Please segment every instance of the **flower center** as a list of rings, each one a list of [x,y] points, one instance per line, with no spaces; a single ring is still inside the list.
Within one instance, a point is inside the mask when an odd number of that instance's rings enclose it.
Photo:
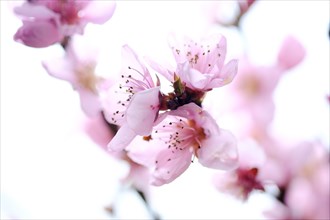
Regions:
[[[244,78],[243,79],[240,84],[239,87],[241,90],[247,97],[252,98],[256,96],[260,93],[261,89],[261,84],[259,79],[255,76],[251,74],[251,75],[248,76]]]
[[[94,74],[95,70],[95,64],[89,63],[80,68],[76,69],[75,73],[77,74],[79,84],[83,86],[86,89],[90,91],[95,94],[98,94],[97,88],[97,84],[101,79],[97,76]]]
[[[49,1],[42,0],[34,0],[36,1],[31,1],[34,2],[43,4],[47,7],[56,13],[60,14],[61,18],[61,22],[70,25],[77,24],[79,21],[79,11],[89,3],[86,1],[80,1],[80,2],[72,0],[47,0]]]
[[[236,171],[236,173],[238,178],[237,183],[242,187],[244,196],[246,198],[250,192],[255,189],[264,191],[264,188],[257,178],[256,178],[258,174],[258,168],[254,168],[248,169],[238,168]]]
[[[205,95],[205,92],[195,90],[191,89],[188,87],[186,87],[184,82],[182,82],[180,78],[175,75],[175,80],[173,83],[174,92],[172,92],[167,95],[162,95],[161,100],[161,105],[160,109],[163,110],[169,110],[167,109],[173,110],[177,109],[179,107],[192,102],[201,107],[201,104]]]
[[[191,148],[195,155],[197,151],[201,146],[201,141],[205,139],[206,135],[203,128],[199,127],[194,120],[186,120],[181,118],[175,121],[164,124],[162,127],[155,131],[159,139],[164,141],[164,142],[168,147],[168,149],[177,150],[182,150],[186,148]]]

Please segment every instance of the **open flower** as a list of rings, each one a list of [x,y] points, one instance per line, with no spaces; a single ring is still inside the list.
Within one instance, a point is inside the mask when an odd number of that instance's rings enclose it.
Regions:
[[[143,145],[132,145],[129,149],[129,156],[137,162],[153,168],[152,179],[152,184],[159,186],[171,182],[183,173],[189,166],[195,156],[203,166],[215,169],[220,169],[227,170],[235,168],[237,165],[238,158],[236,146],[236,140],[230,132],[219,128],[212,117],[205,111],[193,103],[190,103],[168,113],[168,117],[156,126],[154,131],[151,136],[144,138],[147,142]]]
[[[264,184],[267,182],[262,180],[258,174],[260,170],[266,158],[264,153],[260,147],[256,143],[252,142],[241,142],[238,149],[239,155],[240,157],[239,166],[237,169],[224,173],[220,172],[215,175],[213,179],[214,184],[219,191],[229,194],[239,199],[244,201],[248,199],[251,193],[256,190],[264,191]]]
[[[14,37],[15,40],[28,46],[40,48],[49,46],[58,42],[64,41],[64,38],[76,34],[82,34],[87,23],[90,22],[98,24],[103,24],[112,17],[116,5],[114,1],[96,1],[50,0],[29,0],[22,5],[14,9],[14,12],[22,19],[23,25],[16,33]]]
[[[223,86],[231,82],[236,75],[238,62],[237,60],[232,60],[225,64],[224,63],[226,55],[226,38],[221,35],[213,35],[199,42],[194,41],[186,37],[181,41],[175,39],[171,39],[170,46],[177,64],[176,69],[166,69],[150,61],[150,65],[156,70],[164,75],[169,80],[174,83],[176,76],[180,78],[185,85],[191,89],[205,92],[215,88]]]
[[[44,67],[51,76],[67,81],[72,85],[73,89],[79,93],[81,106],[86,115],[93,117],[100,113],[101,109],[101,105],[99,97],[100,89],[105,86],[107,81],[99,76],[95,73],[95,69],[97,64],[96,59],[97,51],[89,47],[80,40],[83,39],[76,36],[69,43],[66,50],[65,56],[60,58],[48,60],[42,63]]]
[[[108,122],[114,124],[121,126],[118,132],[108,145],[109,149],[115,151],[124,149],[136,135],[146,136],[150,134],[157,118],[160,105],[160,88],[159,83],[155,84],[148,70],[138,58],[134,51],[129,46],[125,45],[122,50],[122,55],[123,59],[121,80],[108,91],[106,96],[103,99],[103,105],[105,116]]]

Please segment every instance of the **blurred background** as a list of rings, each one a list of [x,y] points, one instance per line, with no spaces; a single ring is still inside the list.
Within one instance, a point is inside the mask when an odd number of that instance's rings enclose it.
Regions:
[[[41,65],[42,60],[62,55],[62,49],[57,45],[42,49],[30,48],[13,41],[13,36],[22,23],[12,12],[13,7],[21,3],[17,1],[1,1],[1,41],[0,45],[1,55],[1,219],[151,219],[150,214],[135,191],[123,187],[119,180],[128,173],[128,165],[113,159],[86,134],[86,125],[94,123],[93,119],[87,118],[81,110],[78,95],[67,82],[50,77]],[[96,72],[107,77],[113,77],[120,69],[122,44],[129,44],[140,56],[146,56],[165,62],[173,58],[167,44],[168,34],[173,32],[193,37],[216,33],[222,33],[227,39],[227,60],[241,57],[244,53],[255,65],[270,66],[276,62],[278,52],[286,35],[294,36],[305,48],[306,56],[300,64],[285,73],[274,91],[275,115],[272,125],[272,132],[286,141],[290,142],[310,140],[319,140],[329,148],[329,101],[330,89],[329,42],[330,1],[256,1],[240,20],[240,28],[221,25],[221,22],[230,22],[238,8],[234,1],[118,1],[116,10],[112,18],[104,25],[87,25],[84,36],[85,40],[100,50],[99,62]],[[163,219],[266,219],[262,212],[272,207],[274,200],[263,193],[253,193],[246,202],[241,202],[230,196],[220,192],[212,185],[212,177],[216,171],[201,166],[195,162],[185,173],[173,182],[167,185],[150,188],[150,206]],[[240,121],[226,120],[225,115],[217,114],[217,105],[212,105],[212,112],[222,123],[219,127],[229,129],[235,134],[235,128],[239,127]],[[219,88],[217,92],[208,94],[208,103],[217,102],[218,96],[224,88]],[[116,216],[108,210],[115,207]]]

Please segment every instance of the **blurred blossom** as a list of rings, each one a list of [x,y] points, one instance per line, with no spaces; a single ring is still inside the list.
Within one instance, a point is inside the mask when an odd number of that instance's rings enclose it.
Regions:
[[[114,133],[112,129],[105,119],[102,114],[99,114],[98,117],[88,118],[84,126],[85,133],[110,156],[114,159],[122,162],[127,165],[128,169],[127,174],[126,172],[120,180],[122,186],[134,188],[137,192],[143,194],[146,204],[150,196],[149,187],[150,173],[148,168],[135,162],[131,160],[126,151],[108,151],[107,146],[109,142],[114,135]]]
[[[222,173],[218,173],[214,176],[213,181],[216,188],[221,192],[229,194],[241,200],[246,201],[251,193],[255,190],[264,191],[264,185],[268,183],[259,177],[259,170],[262,169],[264,163],[266,159],[266,156],[262,149],[256,144],[251,141],[249,142],[243,142],[239,143],[238,151],[240,160],[238,168],[229,172]]]
[[[102,99],[105,116],[109,123],[121,126],[118,132],[108,145],[109,149],[115,151],[122,151],[137,135],[146,136],[150,135],[155,122],[157,118],[160,106],[160,87],[159,82],[154,83],[149,71],[142,62],[141,62],[136,54],[129,46],[125,45],[122,49],[122,68],[120,81],[109,89]]]
[[[282,69],[287,70],[293,68],[300,63],[301,63],[305,56],[306,52],[304,47],[297,39],[292,36],[287,36],[284,40],[278,54],[278,66],[282,67]]]
[[[19,6],[14,8],[14,12],[22,19],[23,25],[16,33],[14,37],[15,40],[28,46],[40,48],[49,46],[56,43],[65,43],[65,37],[69,37],[75,34],[83,34],[86,24],[90,22],[98,24],[102,24],[111,18],[115,10],[116,5],[114,1],[97,1],[51,0],[30,0]]]
[[[217,1],[212,4],[211,5],[207,15],[212,22],[214,22],[218,23],[223,26],[233,26],[240,27],[240,21],[249,10],[253,4],[254,5],[257,1],[255,0],[234,0],[232,1]]]
[[[301,44],[293,37],[289,36],[284,41],[279,51],[277,62],[271,66],[257,66],[250,62],[249,58],[245,56],[240,59],[238,74],[235,81],[230,86],[229,91],[231,98],[225,108],[230,112],[234,111],[233,115],[237,113],[240,117],[244,117],[245,124],[241,124],[240,128],[244,134],[243,136],[259,138],[266,134],[268,128],[274,117],[275,106],[273,98],[273,94],[281,78],[285,72],[299,64],[305,56],[305,51]]]
[[[329,176],[330,172],[329,167],[329,153],[325,146],[316,141],[315,142],[303,143],[294,148],[291,155],[296,155],[290,162],[291,173],[292,177],[289,184],[286,192],[285,201],[291,211],[293,218],[308,219],[329,219],[330,217],[329,209],[330,205],[330,191],[329,187],[330,183]]]
[[[228,193],[234,196],[239,199],[246,201],[253,190],[259,190],[264,191],[264,187],[262,183],[258,180],[258,175],[259,169],[255,167],[249,169],[241,167],[240,167],[234,171],[232,171],[228,173],[224,173],[221,177],[221,178],[215,180],[217,183],[217,188],[222,192]]]
[[[127,151],[122,151],[118,152],[110,152],[111,155],[118,159],[127,163],[129,167],[129,171],[125,177],[121,179],[121,183],[129,185],[131,186],[139,191],[144,193],[144,195],[148,197],[150,192],[149,193],[150,172],[148,168],[138,163],[137,163],[130,158]]]
[[[100,77],[95,73],[95,69],[97,64],[97,51],[92,48],[87,46],[82,40],[82,38],[76,37],[71,39],[67,47],[64,57],[60,58],[43,61],[43,65],[49,74],[54,77],[60,79],[67,81],[72,85],[73,89],[79,93],[81,104],[82,109],[88,117],[93,117],[101,112],[101,104],[99,96],[100,91],[105,88],[101,87],[107,87],[109,83],[108,81]]]
[[[215,169],[229,170],[237,167],[238,158],[236,146],[236,140],[230,132],[219,128],[212,117],[205,111],[193,103],[191,103],[180,107],[176,110],[170,112],[168,117],[155,127],[155,130],[149,138],[145,139],[146,143],[142,146],[132,145],[129,149],[129,154],[132,159],[153,169],[151,184],[159,186],[171,182],[182,174],[189,166],[192,161],[192,157],[197,157],[199,162],[204,166]]]
[[[286,184],[281,186],[283,197],[284,198],[279,200],[286,206],[283,210],[282,215],[277,217],[277,219],[329,219],[330,217],[329,209],[330,203],[330,191],[329,186],[330,182],[329,177],[330,170],[329,169],[329,153],[327,147],[317,141],[312,142],[304,142],[297,145],[289,151],[285,160],[277,164],[285,167],[287,174],[287,179]],[[265,214],[274,218],[274,211],[270,211]]]

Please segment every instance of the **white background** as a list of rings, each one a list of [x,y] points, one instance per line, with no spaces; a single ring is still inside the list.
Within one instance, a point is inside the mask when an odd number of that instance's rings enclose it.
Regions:
[[[118,179],[124,176],[127,170],[125,165],[113,160],[98,146],[85,135],[83,126],[88,120],[80,110],[78,97],[68,83],[50,77],[39,63],[43,59],[62,55],[59,46],[53,46],[46,49],[35,49],[26,47],[12,40],[13,36],[22,23],[9,11],[13,4],[8,1],[1,1],[1,187],[1,218],[42,219],[106,219],[112,217],[103,209],[118,197],[118,218],[149,218],[138,198],[131,193],[116,195],[119,187]],[[141,55],[146,55],[164,60],[172,59],[166,40],[169,32],[172,31],[192,36],[221,31],[228,39],[228,58],[236,58],[245,48],[256,63],[268,65],[274,62],[281,42],[287,34],[291,34],[301,41],[307,51],[307,56],[303,63],[284,76],[275,93],[277,107],[273,130],[285,139],[320,139],[329,145],[329,106],[325,97],[330,94],[329,87],[329,1],[264,1],[256,3],[242,23],[243,37],[234,29],[227,29],[209,24],[212,8],[219,2],[213,1],[169,1],[151,2],[122,1],[117,3],[117,8],[112,19],[104,26],[88,25],[85,38],[101,50],[99,73],[108,76],[117,72],[120,67],[120,45],[127,43]],[[195,162],[182,176],[169,185],[152,188],[152,205],[162,218],[191,219],[249,219],[262,218],[261,210],[270,205],[270,199],[256,194],[245,205],[216,191],[210,182],[213,172]]]

